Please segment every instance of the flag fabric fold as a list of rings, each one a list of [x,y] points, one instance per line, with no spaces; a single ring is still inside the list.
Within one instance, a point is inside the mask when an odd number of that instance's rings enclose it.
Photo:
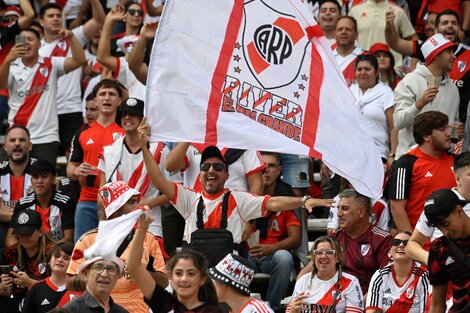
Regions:
[[[373,198],[380,198],[383,184],[383,167],[379,153],[364,124],[363,117],[358,109],[332,54],[329,45],[311,14],[300,1],[234,0],[202,1],[168,0],[156,34],[149,69],[145,110],[148,122],[152,129],[152,141],[191,142],[212,144],[221,147],[262,150],[310,156],[320,158],[334,172],[348,179],[359,192]]]

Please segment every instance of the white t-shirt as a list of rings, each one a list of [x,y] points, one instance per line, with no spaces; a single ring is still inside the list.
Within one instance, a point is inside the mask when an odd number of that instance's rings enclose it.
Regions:
[[[421,214],[415,227],[420,233],[430,238],[432,242],[435,239],[443,236],[443,233],[436,227],[432,227],[427,224],[428,221],[423,210]],[[464,211],[469,217],[470,215],[470,203],[464,206]],[[458,196],[460,200],[462,200],[466,201],[467,200],[461,196],[455,188],[452,188],[453,192]]]
[[[174,183],[175,192],[174,199],[170,200],[177,210],[183,217],[186,221],[183,240],[190,243],[192,233],[197,229],[197,208],[200,197],[203,196],[205,208],[203,214],[204,228],[220,228],[220,224],[224,192],[213,196],[199,193],[184,187],[180,184]],[[266,203],[270,196],[257,196],[246,192],[236,191],[231,191],[231,193],[228,205],[227,228],[233,234],[234,243],[240,243],[245,222],[254,219],[264,216]]]
[[[81,79],[82,68],[80,67],[58,79],[57,110],[58,114],[65,114],[69,113],[82,112],[81,103],[81,87],[80,83]],[[39,50],[39,54],[44,57],[49,57],[57,45],[59,41],[58,39],[48,43],[43,38],[41,41],[41,46]],[[83,31],[83,26],[79,26],[71,31],[83,47],[86,44],[87,40]],[[66,57],[72,57],[71,49],[69,49]]]
[[[354,47],[356,48],[348,55],[344,57],[338,54],[337,52],[337,48],[333,50],[333,53],[337,62],[339,66],[342,71],[347,67],[353,62],[356,60],[357,56],[361,54],[364,51],[360,48],[358,47]]]
[[[55,142],[59,141],[58,131],[57,102],[57,81],[59,77],[65,74],[64,67],[65,58],[59,57],[51,57],[52,68],[47,82],[41,96],[32,113],[26,125],[31,134],[31,142],[34,144],[39,144]],[[14,124],[14,118],[18,111],[22,106],[27,95],[31,93],[33,79],[39,67],[44,68],[44,57],[39,57],[38,63],[31,68],[24,65],[20,58],[11,63],[8,80],[9,100],[9,110],[8,121],[10,125]]]
[[[249,191],[249,187],[247,181],[247,177],[261,170],[265,166],[261,159],[259,152],[252,150],[246,150],[235,162],[229,165],[229,177],[225,184],[226,187],[232,190]],[[187,165],[183,175],[183,182],[184,186],[197,190],[201,190],[202,186],[199,180],[201,152],[192,145],[190,145],[186,153],[186,159]],[[224,155],[226,149],[221,149],[222,154]]]
[[[113,72],[113,77],[125,87],[127,88],[129,93],[129,97],[134,97],[145,101],[146,86],[141,83],[135,76],[133,72],[129,68],[128,63],[124,57],[116,58],[117,62],[117,67],[115,72]]]
[[[324,281],[315,276],[312,282],[310,282],[313,273],[308,273],[297,280],[292,297],[294,300],[300,293],[305,293],[308,297],[302,300],[310,305],[310,310],[307,312],[331,312],[333,301],[333,296],[337,291],[338,272],[331,279]],[[349,312],[359,313],[364,311],[363,296],[359,282],[355,276],[343,272],[340,282],[341,288],[341,293],[336,300],[336,313]],[[286,308],[286,313],[290,313],[290,305]]]
[[[385,313],[393,306],[394,309],[389,312],[418,313],[424,312],[428,295],[433,287],[429,283],[428,272],[421,269],[415,265],[414,269],[408,279],[403,285],[399,286],[396,281],[395,274],[393,270],[393,263],[383,268],[376,271],[372,277],[370,282],[367,296],[366,309],[375,309]],[[407,303],[408,301],[412,303],[409,309]]]

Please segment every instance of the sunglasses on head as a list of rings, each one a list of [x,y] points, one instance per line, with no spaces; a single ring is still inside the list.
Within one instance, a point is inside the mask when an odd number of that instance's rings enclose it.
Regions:
[[[406,240],[396,239],[395,238],[391,240],[391,246],[399,246],[403,243],[404,246],[406,246],[409,241],[410,240]]]
[[[128,13],[133,16],[137,14],[139,16],[143,16],[144,13],[142,9],[128,9],[127,13],[128,11]]]
[[[202,163],[200,166],[200,170],[204,172],[208,172],[212,166],[215,171],[220,172],[225,170],[226,166],[225,164],[221,163]]]

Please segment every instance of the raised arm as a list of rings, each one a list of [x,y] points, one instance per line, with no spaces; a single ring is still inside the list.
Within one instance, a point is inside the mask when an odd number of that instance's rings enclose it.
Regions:
[[[429,252],[424,249],[423,250],[423,246],[430,238],[421,233],[418,229],[415,228],[409,241],[405,248],[406,254],[413,259],[427,266],[428,264]]]
[[[30,1],[26,0],[19,0],[19,4],[23,12],[23,16],[19,17],[17,22],[20,29],[24,29],[28,27],[34,18],[35,17],[35,13]]]
[[[106,17],[104,22],[103,29],[99,43],[97,53],[97,60],[106,67],[110,70],[114,72],[117,67],[117,61],[115,57],[111,55],[111,50],[110,46],[112,30],[113,25],[117,21],[123,20],[127,15],[123,6],[117,5],[110,11]]]
[[[59,33],[60,37],[69,39],[70,45],[70,49],[73,56],[65,59],[64,66],[64,70],[66,74],[80,67],[86,63],[86,59],[83,48],[77,38],[74,36],[72,31],[66,29],[62,29]]]
[[[141,122],[138,128],[139,137],[144,160],[145,165],[150,178],[154,186],[163,194],[169,199],[173,199],[175,191],[174,188],[174,183],[170,181],[165,179],[161,172],[148,147],[148,143],[149,137],[151,133],[149,126],[145,124],[146,120],[146,117],[144,117]]]
[[[402,54],[410,56],[413,55],[413,45],[412,41],[407,40],[400,38],[400,37],[394,25],[395,15],[393,8],[390,7],[386,12],[386,18],[385,37],[386,41],[390,48]]]
[[[92,17],[91,19],[84,24],[83,31],[87,39],[91,40],[99,31],[103,25],[105,21],[105,15],[104,10],[99,0],[88,0],[91,5]]]
[[[139,37],[135,43],[134,47],[128,57],[128,62],[129,68],[140,82],[145,85],[146,84],[148,69],[147,65],[144,63],[144,59],[148,41],[154,38],[155,34],[155,29],[159,23],[146,23],[141,29]]]
[[[141,263],[142,258],[143,246],[145,235],[150,224],[155,218],[148,216],[146,220],[144,215],[142,215],[139,221],[139,225],[137,230],[132,241],[132,245],[130,245],[130,250],[129,257],[127,261],[127,270],[130,272],[133,279],[136,282],[143,293],[144,297],[149,301],[152,297],[153,292],[156,287],[156,283],[150,273],[146,270],[145,265]]]
[[[0,89],[7,89],[8,87],[8,80],[10,68],[10,64],[18,58],[23,56],[24,54],[24,50],[21,44],[16,44],[10,51],[4,60],[4,61],[0,66]]]
[[[186,165],[185,162],[185,155],[191,143],[187,143],[183,142],[182,143],[178,143],[170,152],[167,157],[165,163],[165,167],[167,171],[172,172],[184,169]]]

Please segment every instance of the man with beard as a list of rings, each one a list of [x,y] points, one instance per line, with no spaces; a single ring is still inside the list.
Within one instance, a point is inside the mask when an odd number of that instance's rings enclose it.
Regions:
[[[13,214],[13,210],[17,201],[32,190],[31,179],[29,172],[29,167],[34,161],[29,155],[32,145],[28,129],[19,125],[13,125],[7,131],[4,146],[6,152],[9,160],[0,164],[0,184],[1,190],[0,213],[0,264],[4,264],[5,241],[9,223]]]
[[[453,188],[456,184],[452,170],[454,158],[448,151],[451,145],[448,118],[445,114],[437,111],[428,111],[417,116],[414,121],[413,128],[413,135],[418,147],[405,154],[393,164],[388,181],[389,195],[392,215],[399,232],[407,231],[412,232],[422,212],[426,198],[434,191],[441,188]]]

